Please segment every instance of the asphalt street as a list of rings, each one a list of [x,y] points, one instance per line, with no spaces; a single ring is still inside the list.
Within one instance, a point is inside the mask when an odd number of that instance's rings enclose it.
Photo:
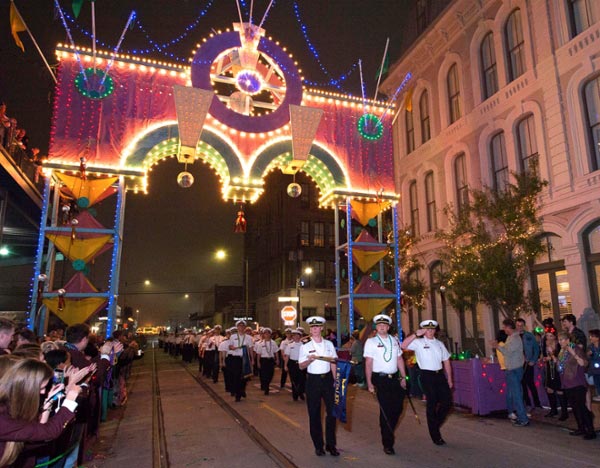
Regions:
[[[279,372],[275,376],[270,394],[266,396],[260,391],[258,378],[248,384],[248,398],[238,403],[224,391],[222,381],[216,384],[197,375],[197,364],[183,365],[181,360],[165,355],[161,349],[149,349],[144,358],[135,364],[129,384],[129,400],[124,409],[113,411],[110,420],[103,424],[100,437],[93,450],[96,456],[86,467],[148,467],[157,466],[184,467],[207,466],[240,467],[272,467],[279,466],[300,467],[343,466],[366,467],[533,467],[598,467],[600,458],[600,438],[592,441],[570,436],[567,431],[575,424],[572,415],[564,426],[547,420],[540,409],[535,413],[530,427],[515,427],[503,416],[481,417],[457,410],[451,414],[442,430],[447,445],[439,447],[433,444],[429,438],[426,425],[425,403],[413,399],[421,424],[417,422],[407,403],[396,432],[396,455],[390,456],[383,453],[380,441],[377,401],[367,391],[350,386],[348,401],[348,424],[338,424],[337,435],[340,457],[315,457],[308,429],[308,419],[305,402],[293,402],[289,388],[279,389]]]

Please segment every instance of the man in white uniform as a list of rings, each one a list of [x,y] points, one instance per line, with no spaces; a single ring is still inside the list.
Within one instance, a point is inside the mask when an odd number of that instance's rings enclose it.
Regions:
[[[236,402],[240,401],[242,397],[246,397],[246,388],[247,376],[244,367],[244,359],[251,359],[251,355],[253,343],[252,337],[246,334],[246,322],[241,320],[236,323],[237,331],[231,335],[229,342],[230,358],[230,362],[228,366],[230,369],[231,389],[234,393]]]
[[[299,361],[300,351],[303,344],[301,340],[303,333],[303,329],[296,329],[291,331],[292,341],[285,347],[284,362],[284,369],[289,372],[292,388],[292,396],[294,401],[297,401],[298,399],[305,400],[304,391],[305,393],[305,381],[306,379],[305,372],[299,368]]]
[[[310,432],[317,456],[326,455],[323,446],[323,430],[321,418],[321,400],[325,402],[326,416],[325,449],[333,456],[340,456],[336,446],[336,419],[333,414],[334,402],[334,377],[336,373],[336,364],[337,354],[331,341],[323,339],[321,333],[326,320],[317,316],[310,316],[306,322],[310,328],[310,340],[301,347],[299,358],[299,369],[307,369],[306,396],[310,427]]]
[[[380,414],[379,421],[384,452],[389,455],[394,455],[394,432],[402,411],[406,385],[406,370],[399,341],[388,333],[392,320],[389,316],[382,314],[375,316],[373,320],[376,327],[377,334],[366,341],[364,348],[365,368],[367,385],[369,392],[376,393],[380,408]]]
[[[256,363],[259,369],[259,373],[261,385],[261,389],[265,395],[269,395],[269,389],[274,373],[275,365],[278,365],[278,353],[279,347],[275,341],[271,339],[272,330],[269,328],[263,328],[263,339],[255,344],[256,357]]]
[[[420,329],[406,338],[402,345],[402,349],[408,349],[414,351],[420,370],[420,379],[422,387],[427,399],[427,419],[430,436],[435,445],[446,445],[440,433],[440,427],[445,420],[452,403],[451,389],[453,385],[452,378],[452,371],[450,361],[450,354],[444,344],[435,338],[438,323],[434,320],[425,320],[420,323]]]

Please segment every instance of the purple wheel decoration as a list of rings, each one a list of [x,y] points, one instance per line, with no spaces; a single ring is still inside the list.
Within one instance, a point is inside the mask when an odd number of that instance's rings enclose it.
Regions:
[[[256,67],[240,67],[238,52],[241,47],[239,32],[225,32],[207,40],[197,51],[191,64],[191,80],[194,87],[217,92],[225,102],[218,98],[213,100],[210,109],[210,114],[219,121],[236,130],[251,133],[258,133],[276,130],[289,122],[289,104],[300,105],[302,100],[302,83],[300,74],[292,58],[280,47],[269,39],[262,37],[258,45]]]

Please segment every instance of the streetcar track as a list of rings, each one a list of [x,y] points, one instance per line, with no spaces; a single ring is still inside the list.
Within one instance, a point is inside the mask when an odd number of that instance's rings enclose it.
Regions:
[[[156,351],[153,346],[152,351],[152,430],[153,468],[168,468],[170,465],[169,461],[165,429],[164,424],[164,418],[160,393],[160,388],[158,380],[157,364],[156,359]]]
[[[215,391],[212,387],[208,385],[181,362],[179,363],[185,370],[210,396],[221,408],[231,416],[233,420],[237,423],[250,439],[254,442],[279,466],[283,468],[298,468],[298,466],[286,455],[278,449],[263,435],[243,416],[237,411]]]

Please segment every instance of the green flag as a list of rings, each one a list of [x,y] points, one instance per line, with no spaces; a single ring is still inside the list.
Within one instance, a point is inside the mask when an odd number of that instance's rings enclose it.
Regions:
[[[83,3],[84,0],[73,0],[72,3],[72,8],[75,18],[78,18],[79,14],[80,14]]]
[[[389,50],[386,54],[382,64],[379,68],[378,66],[377,72],[375,77],[376,81],[381,76],[383,76],[388,72],[389,68]]]

